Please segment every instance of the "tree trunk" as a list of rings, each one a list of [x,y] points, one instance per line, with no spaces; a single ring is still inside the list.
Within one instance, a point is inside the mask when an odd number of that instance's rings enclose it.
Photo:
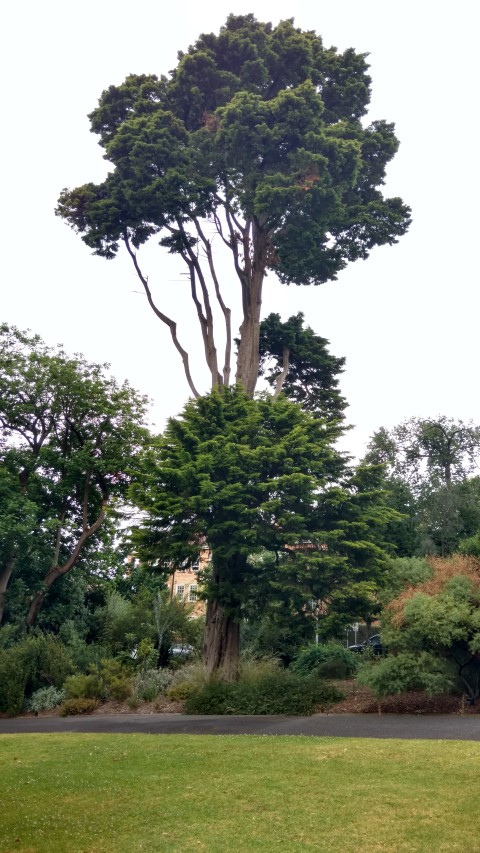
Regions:
[[[235,681],[238,675],[240,644],[240,624],[231,615],[227,614],[225,610],[216,600],[208,601],[207,608],[203,651],[205,671],[207,675],[217,674],[226,681]]]
[[[8,583],[13,572],[14,566],[14,560],[12,557],[7,563],[5,567],[0,575],[0,624],[2,623],[3,617],[5,607]]]
[[[259,344],[260,322],[261,296],[261,286],[252,300],[253,304],[244,319],[240,327],[240,342],[238,350],[236,381],[242,385],[247,394],[253,396],[258,378],[259,366]]]
[[[32,601],[26,618],[25,623],[27,630],[30,630],[35,622],[44,600],[47,590],[40,590],[35,593]]]
[[[253,254],[250,273],[246,278],[243,288],[243,321],[240,327],[240,341],[238,349],[236,381],[242,384],[246,393],[253,396],[258,378],[259,366],[259,340],[263,282],[265,275],[269,242],[268,235],[255,225],[252,244]]]

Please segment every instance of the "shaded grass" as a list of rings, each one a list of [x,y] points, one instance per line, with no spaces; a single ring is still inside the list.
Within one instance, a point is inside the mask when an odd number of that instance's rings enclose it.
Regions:
[[[464,742],[373,740],[294,737],[105,735],[72,734],[9,735],[0,736],[0,850],[4,853],[132,853],[166,851],[173,853],[247,851],[298,853],[305,850],[339,853],[354,848],[376,853],[406,851],[479,853],[478,804],[480,800],[480,743]]]

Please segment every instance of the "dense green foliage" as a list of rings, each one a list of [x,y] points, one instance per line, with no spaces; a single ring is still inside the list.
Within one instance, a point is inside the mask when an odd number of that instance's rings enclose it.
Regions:
[[[343,626],[349,615],[367,615],[372,609],[372,592],[386,561],[382,546],[382,530],[390,517],[378,488],[378,471],[365,468],[352,473],[333,444],[340,431],[339,423],[314,417],[283,397],[254,400],[237,387],[220,389],[187,405],[180,419],[171,420],[163,436],[145,454],[144,475],[132,488],[132,496],[146,515],[141,527],[135,533],[135,541],[142,559],[159,572],[169,573],[171,561],[196,560],[200,543],[207,541],[212,553],[211,569],[203,577],[203,596],[223,609],[237,626],[243,616],[258,619],[273,612],[279,599],[290,612],[309,619],[307,605],[310,600],[329,602],[329,614],[322,620],[334,630],[337,623]]]
[[[453,685],[453,680],[444,664],[431,654],[418,649],[413,652],[400,652],[370,663],[362,668],[358,676],[358,683],[369,686],[379,698],[411,691],[420,691],[433,695],[449,691]]]
[[[317,707],[325,708],[344,697],[339,690],[325,682],[296,675],[286,670],[280,670],[266,675],[253,682],[240,680],[234,684],[218,681],[207,683],[199,692],[194,692],[186,699],[184,711],[188,714],[269,714],[304,715],[313,713]]]
[[[73,668],[72,662],[65,647],[53,636],[40,634],[36,636],[31,636],[9,648],[0,650],[0,713],[4,713],[14,716],[20,712],[27,697],[41,688],[50,686],[61,689],[66,678]]]
[[[303,676],[312,675],[321,678],[348,679],[356,674],[359,662],[358,656],[339,644],[333,642],[325,644],[312,644],[301,651],[292,663],[291,670],[296,673]]]
[[[385,167],[398,148],[392,125],[379,121],[365,128],[361,121],[368,108],[370,83],[365,57],[349,50],[339,55],[334,48],[324,49],[320,36],[295,29],[291,21],[283,21],[276,27],[256,21],[252,15],[230,17],[218,36],[204,33],[180,60],[169,78],[130,75],[122,85],[107,88],[89,119],[115,171],[99,186],[88,184],[61,196],[59,212],[82,232],[87,243],[99,254],[112,257],[125,233],[131,232],[136,245],[165,228],[164,244],[172,251],[185,252],[189,241],[180,226],[197,216],[213,215],[223,207],[264,223],[275,253],[268,262],[282,278],[297,283],[328,280],[351,259],[365,256],[373,245],[392,241],[404,231],[409,214],[398,198],[385,201],[377,187],[383,182]],[[226,200],[216,197],[221,190]],[[308,217],[307,232],[302,223]]]

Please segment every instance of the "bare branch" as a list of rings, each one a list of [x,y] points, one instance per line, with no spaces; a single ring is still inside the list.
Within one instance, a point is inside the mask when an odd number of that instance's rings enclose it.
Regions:
[[[231,244],[229,240],[224,236],[222,224],[220,219],[216,212],[213,213],[213,219],[217,233],[228,248],[231,249]]]
[[[226,332],[225,361],[223,372],[224,385],[229,385],[231,366],[231,347],[232,343],[231,322],[231,309],[226,306],[223,300],[221,293],[218,279],[213,261],[213,257],[210,240],[207,239],[198,221],[195,217],[194,221],[199,235],[205,249],[211,275],[214,285],[217,300],[224,315]]]
[[[289,367],[289,361],[290,351],[288,347],[284,345],[283,352],[283,363],[282,370],[277,377],[273,397],[275,400],[281,392],[286,378],[288,373]]]
[[[195,265],[185,257],[185,259],[189,267],[191,290],[192,299],[195,305],[201,329],[207,364],[212,373],[212,370],[210,360],[210,346],[207,321],[200,301],[197,294],[196,287],[196,274]],[[212,385],[215,384],[212,374]]]
[[[209,295],[208,288],[198,256],[190,245],[189,236],[186,232],[181,220],[177,220],[177,224],[184,241],[185,250],[182,254],[189,268],[192,283],[192,264],[198,279],[202,293],[204,312],[202,310],[196,294],[196,289],[192,287],[192,294],[201,324],[206,348],[206,360],[212,376],[212,387],[222,384],[223,380],[218,370],[217,354],[214,337],[214,324]]]
[[[177,336],[177,324],[157,307],[153,300],[147,279],[142,273],[137,260],[136,254],[132,249],[127,235],[125,234],[123,238],[128,252],[131,258],[138,277],[143,286],[150,306],[158,318],[169,327],[173,343],[175,347],[181,356],[187,381],[194,397],[198,399],[200,395],[194,386],[189,367],[189,357],[187,351],[181,346]]]
[[[248,309],[248,282],[245,272],[241,267],[239,258],[238,243],[240,236],[236,231],[231,217],[228,208],[225,208],[226,219],[230,234],[230,240],[229,244],[233,254],[235,270],[240,282],[242,290],[242,306],[244,317]]]

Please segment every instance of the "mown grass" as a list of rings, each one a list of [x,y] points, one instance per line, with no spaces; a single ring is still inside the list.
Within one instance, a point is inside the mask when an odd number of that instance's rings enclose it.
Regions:
[[[321,851],[337,853],[358,849],[376,853],[408,851],[473,853],[480,851],[478,808],[480,800],[480,744],[471,742],[405,741],[288,737],[103,735],[73,734],[9,735],[0,736],[0,850],[4,853],[141,853],[206,851],[212,853],[263,851]]]

